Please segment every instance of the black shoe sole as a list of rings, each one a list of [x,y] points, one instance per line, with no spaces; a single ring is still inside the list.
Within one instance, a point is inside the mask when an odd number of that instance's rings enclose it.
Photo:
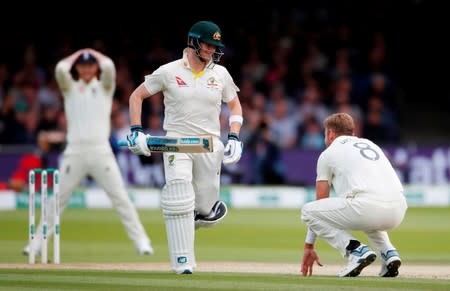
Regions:
[[[375,261],[376,257],[376,255],[375,254],[371,254],[356,268],[350,272],[350,273],[343,277],[355,277],[359,275],[363,269]]]
[[[395,261],[393,261],[386,266],[387,270],[386,274],[385,274],[381,277],[397,277],[399,273],[398,270],[401,265],[401,261],[397,260]]]
[[[217,201],[213,207],[213,210],[219,202],[220,203],[219,208],[214,210],[215,214],[215,216],[210,218],[208,218],[200,214],[195,214],[194,219],[194,221],[202,220],[203,221],[213,222],[219,220],[224,217],[227,213],[227,207],[225,203],[221,201]]]

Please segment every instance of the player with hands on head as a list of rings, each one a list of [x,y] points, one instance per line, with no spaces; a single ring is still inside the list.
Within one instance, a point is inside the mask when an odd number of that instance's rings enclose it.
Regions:
[[[201,227],[211,227],[222,221],[227,213],[226,203],[219,200],[220,186],[220,175],[222,162],[227,165],[239,162],[242,154],[242,144],[238,137],[243,121],[241,105],[237,94],[239,90],[226,68],[218,64],[223,53],[221,30],[216,24],[210,21],[199,21],[192,25],[188,33],[187,46],[184,50],[182,58],[161,66],[152,73],[145,76],[143,83],[138,86],[131,95],[129,101],[131,132],[128,136],[128,147],[135,154],[149,154],[141,124],[141,113],[143,100],[159,92],[164,96],[164,120],[163,127],[168,137],[209,135],[213,137],[213,152],[204,153],[163,152],[165,183],[161,195],[161,205],[165,222],[171,266],[176,274],[191,274],[196,266],[194,247],[195,230]],[[229,123],[230,129],[226,149],[220,138],[220,116],[222,103],[226,103],[230,114]]]
[[[105,191],[119,215],[129,237],[134,243],[138,254],[153,254],[153,249],[149,238],[141,222],[136,209],[127,192],[116,160],[109,141],[110,133],[110,119],[116,76],[115,66],[111,58],[92,48],[86,48],[79,50],[59,61],[55,69],[55,77],[64,100],[64,108],[68,124],[66,139],[67,143],[59,169],[60,175],[60,208],[62,212],[72,194],[85,177],[91,176]],[[28,254],[31,246],[38,253],[41,246],[41,239],[38,237],[33,245],[25,247],[24,253]],[[49,236],[53,229],[54,221],[53,212],[49,210],[48,223]],[[50,199],[49,209],[54,208],[54,199]],[[41,235],[41,231],[37,231],[38,236]],[[39,229],[43,228],[41,223]]]
[[[378,276],[385,277],[396,277],[401,263],[399,253],[390,241],[387,230],[397,227],[402,222],[408,207],[403,192],[403,187],[394,169],[380,147],[370,140],[354,136],[354,122],[352,117],[345,113],[336,113],[327,117],[323,122],[325,134],[325,143],[327,147],[319,156],[317,164],[316,191],[316,200],[305,204],[301,211],[301,218],[308,226],[301,269],[303,276],[312,275],[314,262],[321,266],[319,257],[314,248],[316,237],[320,237],[340,252],[342,256],[348,258],[348,263],[339,274],[340,277],[354,277],[359,275],[362,270],[373,262],[379,253],[381,260],[381,269]],[[350,231],[361,231],[365,233],[375,251],[372,250],[353,236]],[[330,190],[332,186],[338,197],[330,197]]]

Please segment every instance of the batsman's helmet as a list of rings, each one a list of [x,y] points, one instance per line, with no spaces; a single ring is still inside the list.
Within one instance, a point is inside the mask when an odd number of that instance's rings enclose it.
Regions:
[[[223,54],[221,49],[225,47],[221,40],[222,40],[221,30],[216,24],[210,21],[199,21],[193,25],[189,31],[188,36],[188,46],[194,49],[200,58],[200,42],[206,43],[211,45],[216,46],[216,51],[213,56],[213,61],[218,62]]]
[[[221,41],[221,31],[219,27],[214,23],[210,21],[199,21],[192,26],[188,33],[188,37],[192,39],[197,39],[198,41],[210,44],[223,49],[224,46]]]

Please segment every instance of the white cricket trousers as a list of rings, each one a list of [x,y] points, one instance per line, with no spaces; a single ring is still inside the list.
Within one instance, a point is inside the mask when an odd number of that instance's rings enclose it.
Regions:
[[[166,184],[162,192],[161,203],[163,209],[167,235],[171,264],[174,271],[178,273],[182,272],[187,264],[194,268],[196,267],[195,249],[194,244],[195,238],[194,215],[194,210],[204,215],[209,214],[214,204],[219,197],[220,185],[220,173],[224,150],[224,146],[220,139],[216,137],[213,140],[214,153],[171,153],[167,152],[163,153],[165,172]]]
[[[218,200],[220,192],[220,178],[221,168],[224,152],[224,145],[218,137],[213,137],[213,146],[214,152],[208,153],[171,153],[167,152],[163,154],[166,183],[175,180],[180,180],[192,183],[195,195],[195,210],[202,215],[208,215],[213,207],[214,203]]]
[[[117,211],[129,237],[135,243],[137,248],[139,243],[146,240],[150,241],[140,220],[137,210],[128,195],[115,157],[110,147],[101,146],[103,147],[83,145],[71,148],[64,153],[59,169],[60,171],[60,209],[62,214],[72,194],[80,184],[83,179],[89,174],[104,190],[111,200],[113,206]],[[48,211],[48,226],[50,236],[54,225],[54,220],[53,211]],[[49,209],[53,209],[54,205],[54,199],[50,199]],[[40,241],[40,238],[34,241]]]
[[[317,200],[307,203],[302,207],[301,214],[301,218],[313,232],[339,251],[344,257],[346,254],[346,248],[350,240],[358,240],[349,231],[363,231],[367,236],[374,250],[379,253],[394,248],[389,239],[387,230],[397,227],[402,221],[407,209],[407,202],[402,194],[398,199],[390,201],[378,201],[373,199],[374,195],[360,193],[352,198],[346,198],[334,197]]]

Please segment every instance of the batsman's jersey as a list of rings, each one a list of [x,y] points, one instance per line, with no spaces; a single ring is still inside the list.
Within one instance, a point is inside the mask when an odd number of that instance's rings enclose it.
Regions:
[[[183,135],[204,135],[206,134],[220,137],[220,124],[219,119],[222,101],[226,103],[230,101],[236,96],[239,90],[226,68],[217,64],[197,74],[193,73],[189,65],[185,51],[182,59],[163,65],[149,75],[145,76],[144,84],[146,88],[151,95],[161,91],[164,95],[165,115],[163,128],[168,132]]]
[[[74,80],[70,73],[70,66],[63,60],[58,63],[56,67],[56,79],[64,97],[64,107],[68,125],[67,132],[67,138],[68,148],[73,148],[79,145],[96,145],[100,149],[108,150],[109,146],[110,126],[110,117],[112,106],[112,99],[115,88],[115,68],[112,60],[105,60],[100,62],[101,74],[99,81],[96,77],[86,84],[83,80]]]
[[[352,197],[359,193],[365,193],[370,195],[374,195],[373,199],[383,201],[394,201],[403,196],[403,187],[395,171],[387,158],[381,149],[375,144],[369,140],[352,136],[338,136],[332,143],[319,157],[317,165],[317,181],[328,181],[328,183],[333,185],[335,191],[339,196]]]

